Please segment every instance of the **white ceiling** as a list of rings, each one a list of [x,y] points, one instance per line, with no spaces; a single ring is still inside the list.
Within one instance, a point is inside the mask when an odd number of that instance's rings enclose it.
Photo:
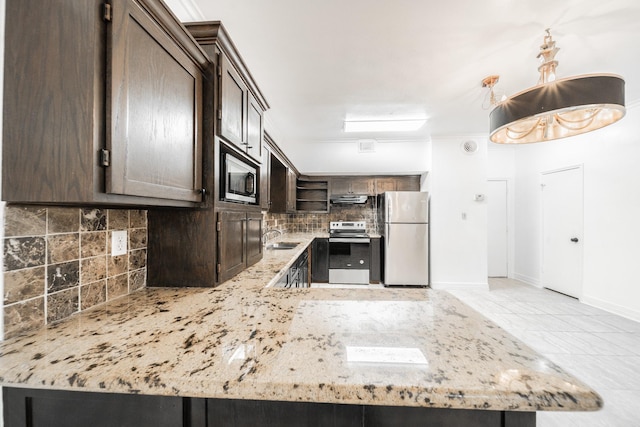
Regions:
[[[597,72],[617,73],[625,77],[627,104],[640,98],[640,2],[636,0],[461,0],[436,1],[424,0],[165,0],[182,21],[220,20],[226,28],[270,105],[267,115],[267,130],[302,173],[362,174],[423,172],[429,169],[429,141],[432,136],[457,136],[462,140],[487,136],[489,110],[482,108],[487,91],[481,88],[480,80],[491,74],[500,74],[498,93],[509,95],[536,84],[538,77],[536,57],[546,28],[550,27],[560,51],[556,57],[559,62],[558,77]],[[428,125],[420,131],[408,134],[345,134],[342,129],[345,117],[427,117]],[[358,153],[357,140],[377,139],[376,153]]]

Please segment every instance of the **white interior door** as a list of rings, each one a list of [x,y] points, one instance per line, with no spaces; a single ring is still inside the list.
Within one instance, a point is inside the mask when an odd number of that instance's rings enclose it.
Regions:
[[[488,183],[487,197],[488,215],[488,277],[508,277],[508,233],[507,194],[507,180],[490,180]]]
[[[582,290],[583,250],[582,238],[583,234],[583,171],[581,166],[574,168],[542,174],[542,229],[543,243],[542,266],[542,285],[548,288],[579,299]]]

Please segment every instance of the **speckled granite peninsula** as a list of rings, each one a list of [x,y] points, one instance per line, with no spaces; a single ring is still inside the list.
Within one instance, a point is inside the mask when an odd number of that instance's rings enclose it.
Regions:
[[[264,260],[218,288],[143,289],[77,315],[39,331],[6,342],[1,346],[0,373],[2,385],[84,391],[236,399],[246,399],[513,411],[562,410],[596,411],[603,403],[597,393],[446,292],[427,289],[315,289],[288,290],[265,287],[302,252],[311,239],[298,236],[301,245],[294,251],[267,251]]]

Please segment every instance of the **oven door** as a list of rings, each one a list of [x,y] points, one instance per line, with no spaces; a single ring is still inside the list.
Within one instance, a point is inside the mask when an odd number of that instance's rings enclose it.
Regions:
[[[329,238],[329,283],[336,284],[369,284],[370,257],[370,239]]]

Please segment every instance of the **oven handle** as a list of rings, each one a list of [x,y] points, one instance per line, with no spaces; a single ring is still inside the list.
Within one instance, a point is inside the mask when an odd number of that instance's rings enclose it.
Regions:
[[[329,243],[370,243],[370,238],[329,238]]]

